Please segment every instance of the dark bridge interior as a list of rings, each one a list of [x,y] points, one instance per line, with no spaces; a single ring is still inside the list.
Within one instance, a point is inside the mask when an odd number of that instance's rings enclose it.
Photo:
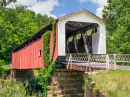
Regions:
[[[97,32],[98,30],[98,24],[96,23],[78,22],[72,21],[68,21],[68,23],[67,21],[65,25],[66,33],[66,53],[92,53],[92,34]]]

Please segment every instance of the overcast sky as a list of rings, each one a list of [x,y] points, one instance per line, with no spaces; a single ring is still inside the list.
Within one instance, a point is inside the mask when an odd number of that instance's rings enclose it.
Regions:
[[[107,0],[17,0],[17,2],[15,3],[11,3],[6,7],[15,7],[15,5],[22,5],[26,6],[27,9],[30,9],[36,12],[36,13],[47,14],[48,16],[52,16],[56,18],[57,18],[70,13],[83,9],[83,8],[95,14],[100,17],[102,17],[102,10],[105,4],[106,7],[107,3]]]

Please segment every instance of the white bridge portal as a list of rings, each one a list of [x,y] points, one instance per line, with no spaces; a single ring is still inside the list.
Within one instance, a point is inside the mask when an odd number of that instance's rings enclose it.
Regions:
[[[81,10],[73,13],[72,13],[62,17],[58,18],[58,56],[65,56],[67,52],[68,53],[85,53],[90,54],[88,53],[95,54],[106,54],[106,26],[107,22],[104,20],[95,15],[88,11],[84,9]]]

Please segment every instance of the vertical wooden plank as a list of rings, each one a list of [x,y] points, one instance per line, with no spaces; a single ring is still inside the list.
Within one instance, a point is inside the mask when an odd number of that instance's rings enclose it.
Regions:
[[[15,67],[15,53],[12,53],[13,56],[12,57],[13,62],[12,63],[12,68]]]
[[[31,49],[32,50],[31,55],[31,60],[32,68],[34,68],[33,61],[33,51],[34,53],[33,49],[33,45],[35,44],[32,44]]]
[[[27,49],[28,49],[28,59],[27,57],[28,61],[27,59],[28,63],[28,65],[27,63],[26,68],[30,69],[31,65],[31,51],[30,44]]]
[[[20,58],[19,52],[21,51],[18,51],[17,54],[18,54],[17,59],[17,68],[20,68],[20,60],[19,56]],[[19,64],[19,65],[18,66],[18,64]]]
[[[20,52],[21,60],[21,69],[23,69],[25,60],[24,58],[25,58],[24,54],[25,56],[24,49],[25,51],[25,47],[19,51],[22,51]]]
[[[21,64],[21,69],[23,66],[23,60],[24,62],[23,57],[23,53],[24,47],[20,52]]]
[[[25,60],[24,67],[25,68],[27,67],[25,66],[29,64],[29,49],[28,51],[29,46],[26,46],[26,51],[25,49],[26,53],[25,51],[25,58],[24,56]]]
[[[19,64],[18,63],[18,53],[17,51],[16,62],[16,67],[17,69]]]
[[[42,40],[39,39],[38,43],[38,47],[37,51],[38,55],[38,63],[40,67],[41,65],[41,56],[39,56],[39,50],[41,49],[40,42]]]
[[[33,43],[34,47],[34,67],[36,67],[36,61],[35,57],[36,51],[36,42]]]
[[[39,58],[38,54],[39,56],[38,49],[38,39],[36,42],[36,56],[35,54],[36,60],[36,65],[38,65],[39,67],[38,60],[38,56]]]

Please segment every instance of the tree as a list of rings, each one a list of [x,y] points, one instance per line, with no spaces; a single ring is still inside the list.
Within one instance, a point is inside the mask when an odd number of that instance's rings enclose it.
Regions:
[[[0,59],[7,61],[5,62],[11,61],[12,50],[16,47],[22,43],[37,32],[42,28],[47,25],[54,21],[54,18],[50,17],[47,16],[47,15],[35,14],[35,12],[27,9],[25,7],[21,6],[16,6],[16,8],[7,8],[0,6]],[[40,17],[38,16],[40,15]]]
[[[122,54],[130,53],[130,18],[129,20],[130,14],[130,4],[129,0],[108,0],[107,3],[108,1],[108,6],[105,6],[103,12],[103,16],[102,14],[104,20],[108,21],[107,28],[107,53],[124,53]]]
[[[16,2],[16,0],[1,0],[0,3],[1,6],[5,6],[12,2]]]

